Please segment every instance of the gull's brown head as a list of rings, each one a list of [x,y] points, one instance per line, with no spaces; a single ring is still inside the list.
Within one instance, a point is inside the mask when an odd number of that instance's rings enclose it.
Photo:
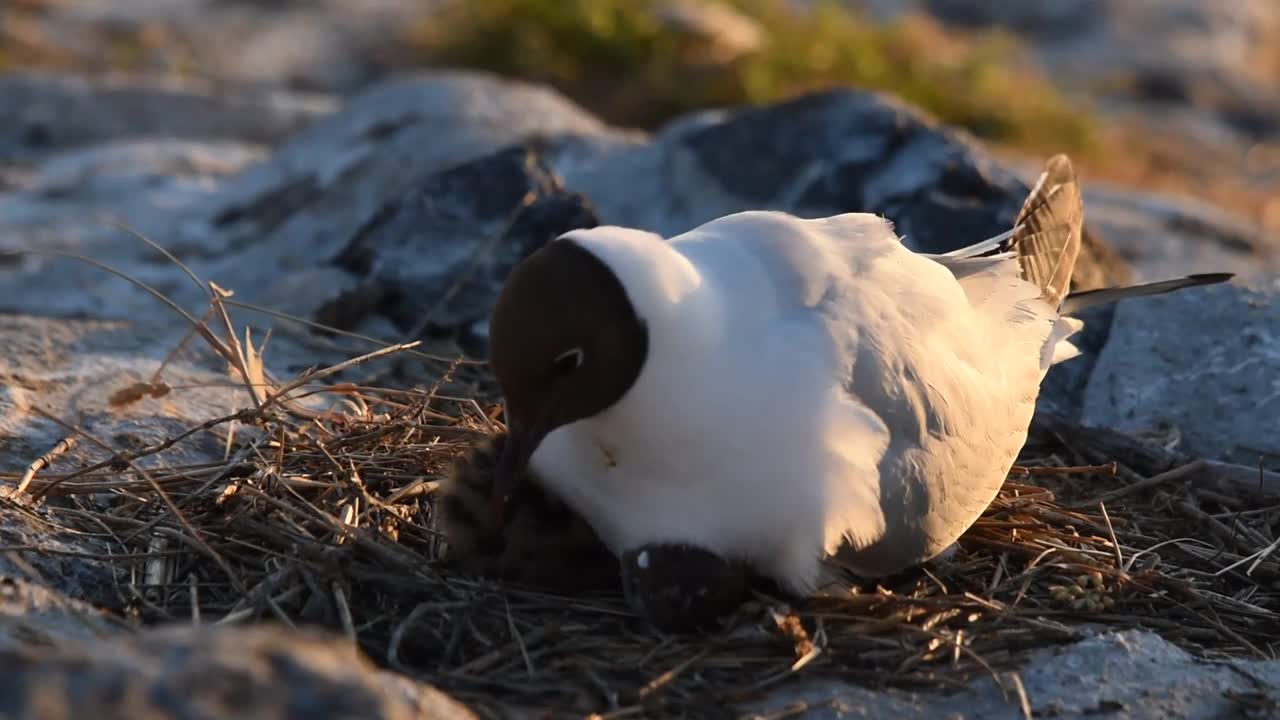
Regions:
[[[557,428],[598,414],[618,402],[637,380],[648,354],[649,338],[645,323],[638,315],[621,282],[606,263],[568,237],[554,240],[521,262],[508,277],[491,318],[489,362],[504,395],[508,438],[497,469],[495,500],[501,512],[526,470],[529,460],[546,435]]]

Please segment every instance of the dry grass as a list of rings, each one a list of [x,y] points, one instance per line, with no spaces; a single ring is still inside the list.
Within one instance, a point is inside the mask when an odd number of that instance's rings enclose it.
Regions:
[[[945,686],[1012,667],[1025,651],[1082,637],[1094,628],[1149,628],[1200,655],[1273,657],[1279,628],[1276,495],[1208,481],[1223,474],[1151,445],[1042,418],[1013,476],[950,561],[859,588],[849,597],[816,599],[793,605],[758,594],[720,635],[701,637],[662,637],[632,616],[618,594],[568,597],[461,576],[442,564],[432,515],[438,478],[458,452],[499,425],[480,368],[442,364],[436,386],[414,391],[322,382],[367,356],[285,382],[269,377],[256,351],[227,320],[225,295],[210,285],[211,323],[186,315],[208,346],[242,374],[246,409],[193,427],[191,435],[238,428],[221,463],[146,471],[138,460],[162,458],[181,438],[139,450],[119,451],[67,423],[67,436],[103,447],[104,461],[71,473],[50,473],[39,460],[30,472],[0,475],[0,480],[22,485],[26,501],[43,502],[62,525],[106,541],[123,599],[112,611],[153,622],[318,624],[342,631],[377,661],[484,707],[516,706],[550,714],[600,712],[609,717],[700,717],[720,715],[725,701],[745,700],[796,675],[827,675],[878,686]],[[121,405],[172,392],[159,377],[116,393]],[[374,355],[417,352],[408,345],[385,348]],[[326,411],[307,400],[332,400]]]

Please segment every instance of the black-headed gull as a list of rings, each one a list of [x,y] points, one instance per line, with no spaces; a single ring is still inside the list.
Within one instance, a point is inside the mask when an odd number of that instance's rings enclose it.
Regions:
[[[864,576],[887,575],[933,558],[956,541],[994,499],[1025,441],[1042,380],[1051,365],[1078,354],[1068,340],[1083,324],[1065,314],[1093,304],[1227,280],[1230,275],[1202,275],[1154,284],[1067,295],[1081,240],[1083,205],[1071,162],[1061,155],[1049,161],[1010,232],[942,256],[912,252],[883,217],[859,212],[806,220],[782,212],[750,211],[721,217],[668,240],[652,232],[611,226],[568,232],[529,257],[510,273],[490,322],[490,363],[505,395],[509,439],[497,473],[499,507],[528,468],[592,524],[613,553],[624,557],[642,547],[680,546],[744,563],[798,595],[818,589],[825,556]]]

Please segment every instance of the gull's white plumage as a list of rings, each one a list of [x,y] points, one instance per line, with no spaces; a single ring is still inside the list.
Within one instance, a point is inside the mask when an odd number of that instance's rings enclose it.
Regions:
[[[687,542],[749,563],[797,593],[817,589],[824,555],[834,555],[860,574],[889,573],[931,558],[956,540],[994,498],[1026,437],[1041,382],[1050,364],[1076,354],[1067,339],[1081,324],[1058,314],[1078,251],[1082,209],[1069,162],[1055,158],[1020,215],[1018,231],[947,255],[924,255],[907,250],[884,218],[858,213],[806,220],[775,212],[746,212],[720,218],[668,241],[648,232],[612,227],[575,231],[565,236],[603,260],[618,278],[649,331],[649,354],[637,381],[620,401],[599,415],[557,428],[532,456],[531,467],[587,518],[616,553],[650,542]]]

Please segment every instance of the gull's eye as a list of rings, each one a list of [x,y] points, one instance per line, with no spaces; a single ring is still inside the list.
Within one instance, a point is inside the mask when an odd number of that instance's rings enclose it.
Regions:
[[[582,349],[576,347],[559,354],[553,362],[553,369],[556,374],[566,374],[580,368],[584,361],[584,353]]]

